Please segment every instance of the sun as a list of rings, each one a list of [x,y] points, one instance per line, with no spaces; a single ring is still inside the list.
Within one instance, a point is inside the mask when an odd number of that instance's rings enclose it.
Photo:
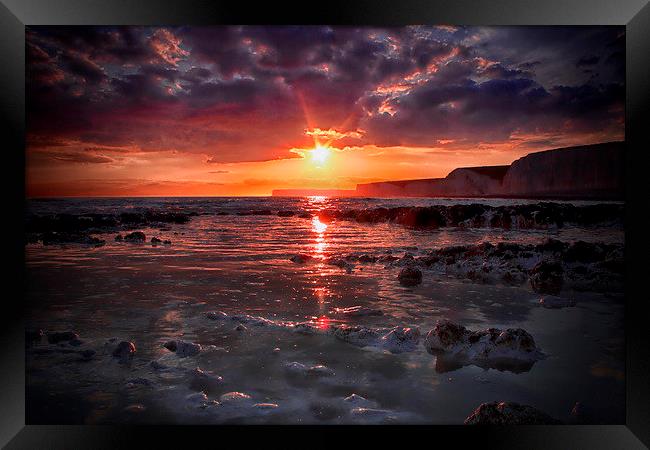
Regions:
[[[324,164],[328,158],[330,154],[330,150],[326,147],[318,145],[311,151],[311,158],[312,162],[318,165]]]

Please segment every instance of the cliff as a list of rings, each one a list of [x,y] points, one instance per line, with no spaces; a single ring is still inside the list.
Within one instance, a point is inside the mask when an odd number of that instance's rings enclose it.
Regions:
[[[513,162],[507,172],[503,180],[502,194],[509,196],[544,198],[624,198],[624,166],[625,146],[624,142],[611,142],[599,144],[550,150],[530,154]]]
[[[438,197],[442,196],[457,197],[474,197],[495,195],[499,193],[502,179],[509,166],[487,166],[483,167],[459,168],[454,170],[445,178],[437,178],[380,182],[357,185],[357,195],[367,197]]]
[[[511,165],[461,168],[455,169],[444,178],[436,178],[416,180],[392,181],[357,185],[357,195],[367,197],[512,197],[560,199],[564,198],[581,199],[622,199],[624,195],[625,142],[611,142],[599,144],[555,149],[532,153],[515,161]]]
[[[357,196],[366,197],[425,197],[436,196],[440,191],[440,187],[444,180],[441,177],[436,179],[427,179],[405,180],[381,182],[362,184],[358,184],[356,188]]]

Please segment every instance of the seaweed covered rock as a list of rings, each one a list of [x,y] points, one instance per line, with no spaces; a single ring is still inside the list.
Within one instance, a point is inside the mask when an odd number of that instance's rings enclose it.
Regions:
[[[172,352],[176,353],[176,355],[182,358],[189,356],[193,356],[201,352],[202,346],[199,344],[187,341],[179,340],[171,340],[162,345],[167,349]]]
[[[533,362],[544,357],[531,335],[521,328],[511,328],[504,330],[493,328],[477,331],[471,331],[460,325],[446,320],[438,322],[434,328],[427,335],[424,346],[429,353],[453,358],[462,363],[473,363],[482,367],[494,365],[508,361],[515,363],[519,361],[526,362]]]
[[[298,255],[294,255],[289,259],[293,262],[299,264],[303,264],[313,259],[312,256],[305,254],[296,254]]]
[[[406,286],[414,286],[420,284],[422,281],[422,273],[420,269],[411,266],[407,266],[400,271],[398,275],[398,279],[401,285]]]
[[[545,294],[556,295],[560,293],[564,282],[564,271],[561,264],[556,261],[546,261],[541,261],[532,268],[530,272],[530,283],[533,290],[538,293]]]
[[[138,243],[142,243],[146,241],[146,237],[144,233],[139,231],[138,231],[127,234],[124,238],[124,241],[129,242]]]
[[[117,345],[112,352],[112,356],[118,358],[121,362],[125,362],[132,358],[136,352],[136,348],[134,342],[124,341],[120,341]]]

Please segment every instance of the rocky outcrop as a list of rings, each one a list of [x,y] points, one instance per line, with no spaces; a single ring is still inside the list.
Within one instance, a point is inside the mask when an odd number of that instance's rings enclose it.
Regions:
[[[182,358],[184,357],[196,355],[202,351],[202,346],[199,344],[187,341],[179,340],[173,340],[166,342],[163,346],[170,351],[176,353],[176,355]]]
[[[126,235],[124,238],[124,241],[128,242],[141,243],[146,241],[146,237],[144,233],[139,231],[135,231]]]
[[[417,285],[422,282],[422,273],[420,269],[413,267],[407,266],[400,271],[398,275],[398,279],[401,285],[409,287]]]
[[[530,283],[533,290],[538,293],[556,295],[561,291],[564,282],[563,273],[563,267],[558,261],[541,261],[532,268],[530,272]]]
[[[450,360],[455,360],[461,365],[472,364],[482,367],[490,367],[508,369],[508,365],[512,364],[516,369],[521,363],[527,365],[545,357],[537,346],[532,336],[524,330],[519,328],[511,328],[504,330],[493,328],[477,331],[471,331],[460,325],[446,320],[438,322],[426,337],[424,345],[428,352],[435,355],[441,355]]]
[[[324,210],[319,213],[320,220],[353,220],[357,222],[369,224],[387,222],[394,223],[408,227],[423,228],[457,227],[466,228],[540,229],[562,228],[566,224],[582,226],[590,226],[602,224],[622,224],[624,213],[623,205],[613,204],[577,205],[565,203],[540,202],[533,204],[517,204],[505,206],[493,206],[482,204],[435,205],[424,207],[405,207],[333,210]]]

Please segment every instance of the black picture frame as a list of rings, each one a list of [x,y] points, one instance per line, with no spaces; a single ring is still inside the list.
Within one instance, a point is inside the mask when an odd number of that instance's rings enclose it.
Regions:
[[[650,442],[650,361],[647,334],[647,291],[644,287],[648,241],[642,231],[648,188],[643,174],[650,142],[647,131],[650,84],[650,7],[647,0],[547,0],[543,2],[531,0],[401,0],[392,2],[383,0],[330,1],[312,3],[260,3],[193,0],[0,0],[0,106],[1,123],[8,129],[2,134],[5,164],[4,191],[12,208],[4,218],[7,225],[5,285],[15,287],[13,295],[8,288],[3,304],[0,374],[0,444],[9,448],[104,448],[189,446],[194,439],[205,439],[206,445],[224,445],[226,437],[247,445],[294,442],[299,445],[331,441],[335,443],[358,434],[366,438],[385,439],[390,433],[407,446],[420,439],[427,445],[453,445],[458,448],[475,445],[503,448],[548,449],[552,448],[619,449],[647,448]],[[374,25],[439,24],[470,25],[626,25],[626,267],[626,425],[596,426],[573,425],[500,427],[433,426],[359,427],[246,427],[220,426],[217,431],[212,427],[43,426],[25,425],[24,330],[23,326],[24,254],[22,219],[24,214],[25,55],[25,25],[202,25],[227,23],[248,24],[309,24]]]

